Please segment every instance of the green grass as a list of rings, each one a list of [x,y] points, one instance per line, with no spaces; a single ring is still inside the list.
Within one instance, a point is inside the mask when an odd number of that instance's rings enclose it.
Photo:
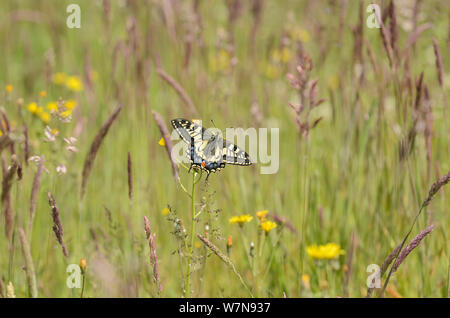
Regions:
[[[66,287],[67,265],[85,258],[87,262],[85,297],[157,297],[148,247],[145,237],[143,215],[149,217],[151,229],[155,234],[163,297],[183,297],[187,256],[177,253],[184,240],[175,234],[173,218],[180,218],[190,238],[191,224],[191,200],[174,180],[166,150],[158,144],[161,134],[152,115],[152,109],[162,115],[168,127],[172,118],[201,118],[207,127],[212,119],[217,127],[257,127],[257,122],[251,112],[252,100],[257,102],[263,117],[261,127],[278,127],[280,132],[279,172],[262,176],[259,164],[248,167],[231,166],[210,176],[208,187],[201,179],[196,188],[197,210],[204,196],[207,202],[196,224],[196,234],[203,234],[208,223],[210,240],[225,253],[227,236],[233,236],[230,258],[254,296],[281,297],[284,291],[288,297],[362,297],[366,295],[367,265],[380,264],[402,240],[434,181],[450,170],[448,117],[437,78],[432,38],[439,43],[444,65],[445,89],[449,96],[448,21],[450,6],[437,0],[421,4],[419,25],[432,21],[433,26],[420,35],[410,53],[412,93],[407,92],[403,59],[396,72],[391,70],[378,29],[364,27],[363,62],[355,62],[353,27],[358,24],[358,4],[349,1],[345,17],[340,17],[341,9],[325,1],[265,1],[262,19],[256,35],[256,56],[251,56],[249,46],[253,18],[248,4],[242,0],[241,13],[233,25],[237,64],[228,72],[213,72],[211,62],[217,52],[218,30],[229,30],[226,1],[200,1],[199,11],[202,23],[201,44],[194,42],[188,70],[184,68],[186,27],[196,27],[187,13],[192,1],[181,2],[175,9],[176,41],[170,39],[159,2],[135,2],[136,8],[112,1],[109,33],[101,2],[80,0],[82,29],[68,29],[65,24],[67,2],[3,1],[0,5],[0,41],[2,45],[0,85],[14,85],[10,97],[2,91],[1,103],[11,123],[16,152],[23,167],[23,179],[14,181],[11,191],[11,202],[15,217],[12,261],[3,228],[5,220],[2,212],[0,223],[0,278],[5,286],[11,281],[19,298],[29,296],[18,228],[27,226],[31,185],[37,165],[24,163],[23,125],[29,126],[30,155],[45,155],[48,174],[44,171],[30,243],[39,297],[80,297],[81,289],[72,290]],[[448,189],[443,188],[420,217],[412,233],[413,237],[431,223],[435,229],[406,260],[390,280],[389,287],[404,297],[448,297],[449,267],[448,230]],[[285,77],[287,73],[295,74],[295,51],[275,79],[265,76],[271,50],[280,46],[284,29],[294,26],[309,33],[303,47],[314,63],[309,79],[318,79],[318,97],[328,99],[310,113],[312,119],[324,117],[307,138],[299,136],[293,114],[287,102],[298,104],[298,93]],[[195,237],[190,281],[193,297],[249,297],[237,275]],[[415,82],[422,70],[428,91],[432,110],[432,159],[429,173],[424,132],[419,130],[410,154],[403,161],[399,157],[399,144],[407,136],[413,121],[412,105],[415,97]],[[77,100],[78,104],[71,123],[65,125],[53,118],[49,125],[61,131],[55,143],[43,143],[44,124],[26,110],[28,103],[36,101],[41,90],[48,92],[42,105],[59,98]],[[84,199],[80,199],[81,171],[91,143],[104,121],[119,103],[123,104],[122,112],[106,136],[95,160]],[[49,71],[85,76],[85,56],[97,75],[91,97],[85,82],[83,91],[75,93],[46,80],[46,55],[51,66]],[[297,235],[280,225],[267,236],[259,254],[258,221],[254,213],[264,209],[283,217],[295,226]],[[191,116],[176,92],[156,74],[153,57],[159,55],[164,71],[177,80],[193,101],[200,114]],[[306,255],[305,246],[335,242],[347,252],[334,261],[315,262]],[[69,257],[65,260],[53,232],[46,191],[53,193],[59,208]],[[398,46],[401,52],[412,32],[403,29],[408,4],[398,3]],[[80,152],[69,154],[61,137],[72,136],[82,119],[84,123],[76,144]],[[127,152],[133,159],[134,197],[132,203],[128,200]],[[241,229],[228,221],[231,216],[249,213],[255,218]],[[192,177],[180,166],[180,180],[190,193]],[[380,75],[374,74],[365,43],[370,43]],[[132,49],[133,37],[128,30],[134,18],[136,23],[137,51]],[[58,177],[54,168],[61,163],[67,165],[67,174]],[[131,50],[128,57],[115,48],[119,43]],[[365,80],[361,83],[354,73],[363,66]],[[23,118],[18,114],[17,98],[23,98]],[[258,252],[254,258],[248,255],[251,240]],[[348,265],[352,236],[354,241],[353,261]],[[10,165],[10,151],[6,148],[1,154]],[[160,212],[169,205],[173,211],[167,216]],[[19,9],[26,18],[12,19]],[[302,281],[302,274],[310,277],[309,286]],[[408,106],[408,118],[403,118],[404,104]],[[363,4],[364,22],[368,15]],[[104,208],[111,211],[110,220]],[[384,111],[379,105],[384,99]],[[113,69],[115,50],[117,60]]]

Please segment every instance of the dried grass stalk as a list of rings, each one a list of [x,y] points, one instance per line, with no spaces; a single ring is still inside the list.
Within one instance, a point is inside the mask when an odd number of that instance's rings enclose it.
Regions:
[[[18,162],[15,154],[10,157],[12,162],[9,168],[6,165],[6,160],[2,156],[3,170],[2,191],[1,200],[2,204],[3,212],[5,216],[5,233],[7,238],[10,243],[11,241],[14,224],[14,215],[11,204],[10,196],[10,192],[18,166]]]
[[[391,45],[391,39],[389,34],[381,18],[379,22],[380,26],[380,31],[383,45],[386,51],[386,53],[388,57],[391,68],[394,67],[394,56],[393,49]]]
[[[405,236],[400,245],[394,258],[396,260],[399,258],[400,250],[402,250],[417,221],[423,210],[427,206],[428,206],[431,201],[437,192],[445,185],[450,181],[450,170],[447,174],[437,180],[432,186],[429,191],[427,198],[423,202],[418,212],[415,217],[411,226],[408,232]],[[391,276],[394,271],[394,264],[390,269],[387,277],[380,294],[382,296],[387,286]],[[410,243],[411,245],[414,240]]]
[[[165,147],[171,162],[173,175],[176,181],[179,179],[178,167],[176,162],[172,155],[173,144],[168,130],[160,114],[155,111],[152,111],[153,116],[164,139],[165,143]]]
[[[192,115],[198,115],[198,112],[192,100],[187,93],[180,84],[163,70],[159,60],[159,57],[155,57],[156,71],[157,74],[173,88],[183,101],[187,108],[188,112]]]
[[[36,212],[37,200],[39,194],[41,183],[41,178],[43,169],[44,157],[45,156],[41,156],[37,168],[33,181],[30,199],[29,221],[28,226],[28,234],[31,235],[32,228]]]
[[[402,251],[399,255],[394,264],[392,268],[393,272],[397,271],[399,267],[410,253],[417,247],[424,238],[426,236],[433,230],[434,226],[435,225],[431,225],[417,235]]]
[[[10,146],[13,142],[12,140],[8,135],[4,134],[0,137],[0,154],[6,148]]]
[[[419,27],[412,33],[408,39],[404,49],[402,53],[402,56],[404,56],[409,53],[408,52],[411,46],[414,45],[418,38],[421,33],[428,29],[432,27],[432,23],[425,23]]]
[[[423,201],[422,206],[422,208],[428,206],[431,201],[436,193],[445,185],[450,181],[450,170],[447,174],[437,180],[432,186],[429,191],[427,198]]]
[[[132,161],[131,154],[132,153],[128,152],[127,164],[128,182],[128,194],[130,202],[132,201],[133,197],[133,184],[132,165]]]
[[[123,106],[119,104],[113,112],[104,123],[95,137],[92,143],[88,153],[85,160],[82,174],[81,195],[81,199],[84,196],[89,176],[98,151],[109,129],[114,122],[118,116]]]
[[[441,88],[444,101],[445,110],[447,113],[448,109],[448,106],[447,97],[444,85],[444,71],[441,53],[440,52],[439,46],[436,40],[437,39],[433,39],[433,45],[435,56],[435,60],[437,71],[437,76],[439,84]]]
[[[144,218],[146,237],[149,242],[150,254],[151,263],[153,267],[153,276],[158,289],[158,295],[161,295],[161,288],[160,277],[158,267],[158,258],[156,252],[156,246],[155,242],[156,234],[152,234],[151,231],[148,218],[145,215]]]
[[[38,296],[36,277],[30,247],[27,240],[24,230],[20,227],[18,230],[22,247],[22,251],[25,261],[25,267],[26,273],[29,292],[32,298],[37,298]]]
[[[59,214],[59,210],[56,204],[56,202],[53,196],[50,192],[47,192],[50,207],[51,207],[52,212],[53,226],[52,228],[54,232],[58,242],[62,248],[62,252],[67,259],[69,255],[65,244],[63,240],[63,229],[60,218]]]

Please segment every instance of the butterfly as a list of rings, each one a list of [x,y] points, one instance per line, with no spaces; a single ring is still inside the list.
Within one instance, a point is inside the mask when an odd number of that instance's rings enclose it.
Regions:
[[[183,141],[189,144],[188,154],[190,158],[191,163],[189,171],[193,168],[205,171],[207,174],[206,181],[211,172],[219,171],[224,168],[226,164],[240,165],[245,166],[253,164],[248,154],[237,146],[223,138],[220,132],[214,133],[211,129],[207,129],[191,121],[182,118],[178,118],[171,121],[173,127],[181,137]]]

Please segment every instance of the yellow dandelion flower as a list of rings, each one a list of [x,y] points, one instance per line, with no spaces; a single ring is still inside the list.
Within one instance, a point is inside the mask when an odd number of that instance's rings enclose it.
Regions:
[[[162,136],[158,143],[159,145],[164,147],[166,145],[165,142],[164,138]]]
[[[333,259],[337,258],[341,255],[345,254],[345,251],[341,249],[339,245],[334,243],[326,243],[328,244],[318,246],[314,244],[315,245],[308,246],[306,249],[307,254],[313,259]]]
[[[7,85],[5,86],[5,90],[7,93],[11,93],[13,89],[13,86],[11,85]]]
[[[166,207],[167,208],[165,208],[160,212],[164,215],[165,215],[169,214],[170,210],[170,209]]]
[[[77,106],[77,102],[74,100],[67,100],[64,105],[67,108],[65,109],[72,110]]]
[[[250,222],[253,218],[251,215],[247,214],[246,215],[234,216],[233,217],[229,219],[229,223],[232,224],[238,224],[241,226],[245,223],[246,223]]]
[[[40,116],[41,120],[45,123],[46,123],[46,124],[50,122],[51,116],[50,114],[46,112],[42,112]]]
[[[35,114],[38,108],[37,104],[34,102],[30,103],[29,103],[27,107],[28,111],[32,113],[33,114]]]
[[[66,82],[67,76],[66,74],[62,72],[58,72],[58,73],[53,74],[52,79],[53,83],[58,85],[62,85]]]
[[[39,92],[39,97],[44,98],[47,96],[47,92],[43,90]]]
[[[57,102],[52,101],[52,102],[47,103],[47,108],[51,113],[59,111],[58,110],[58,106]]]
[[[266,235],[268,233],[276,227],[277,227],[277,224],[275,222],[269,221],[265,221],[261,223],[261,229],[265,231]]]
[[[259,218],[261,222],[264,222],[266,217],[268,213],[268,210],[260,210],[255,213],[258,218]]]
[[[78,76],[69,76],[66,80],[66,82],[65,83],[67,88],[75,92],[78,92],[82,90],[83,88],[83,84],[81,80]]]

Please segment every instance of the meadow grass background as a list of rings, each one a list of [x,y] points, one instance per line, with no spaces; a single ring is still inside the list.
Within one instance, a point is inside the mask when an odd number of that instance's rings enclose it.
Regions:
[[[110,1],[101,1],[76,1],[81,7],[81,29],[68,29],[66,7],[71,1],[16,1],[0,2],[0,85],[13,85],[12,92],[2,91],[1,104],[10,122],[17,157],[23,168],[23,179],[14,181],[10,193],[15,222],[11,247],[3,233],[0,240],[0,277],[5,287],[11,282],[18,298],[30,296],[17,228],[28,228],[31,189],[37,165],[24,162],[24,124],[28,127],[30,156],[45,155],[47,171],[43,173],[32,233],[27,233],[34,265],[39,297],[80,297],[80,290],[66,287],[66,265],[85,259],[87,263],[84,297],[158,297],[142,217],[147,216],[154,233],[163,297],[182,297],[187,255],[179,254],[173,218],[179,218],[190,233],[190,199],[175,182],[166,150],[158,144],[161,134],[151,112],[159,112],[169,128],[171,118],[201,118],[207,127],[212,119],[217,127],[279,127],[279,170],[276,174],[262,175],[259,164],[248,167],[230,166],[211,176],[205,188],[204,176],[197,186],[196,203],[207,197],[206,209],[197,220],[196,233],[203,234],[208,223],[210,240],[225,253],[227,236],[234,237],[230,257],[254,296],[286,297],[365,297],[368,264],[380,264],[405,236],[433,181],[449,171],[449,121],[435,63],[433,39],[437,40],[443,60],[444,89],[449,96],[450,5],[439,1],[421,1],[415,12],[416,1],[396,1],[397,50],[401,53],[414,30],[414,11],[418,26],[431,23],[408,50],[411,90],[407,89],[404,57],[399,59],[395,70],[390,65],[379,29],[366,27],[368,1],[323,1],[262,1],[261,21],[256,28],[254,54],[251,49],[251,32],[254,22],[250,1]],[[442,189],[420,217],[411,235],[434,223],[434,231],[410,254],[390,281],[387,297],[449,297],[449,210],[448,189]],[[250,297],[232,270],[195,238],[191,287],[193,297]],[[292,30],[313,62],[310,79],[318,79],[316,96],[327,100],[311,112],[311,119],[323,118],[307,137],[298,132],[294,112],[287,103],[299,104],[298,91],[291,86],[286,74],[297,74],[298,55],[296,43],[285,38]],[[77,100],[71,123],[64,123],[53,117],[48,125],[61,131],[55,142],[43,142],[45,124],[27,110],[28,103],[37,102],[43,106],[60,98]],[[260,255],[255,256],[257,266],[251,266],[245,253],[251,241],[258,243],[257,210],[266,210],[289,221],[298,232],[291,232],[281,224],[268,234]],[[119,102],[124,107],[104,139],[94,163],[83,200],[80,196],[83,164],[94,136]],[[306,245],[336,243],[346,252],[336,260],[317,262],[306,255]],[[69,257],[65,259],[53,232],[47,190],[53,194],[58,205]],[[191,114],[173,88],[156,73],[157,64],[180,84],[192,100],[199,114]],[[52,82],[52,74],[59,72],[76,75],[83,79],[83,90],[75,92]],[[415,111],[416,85],[422,70],[429,97],[423,98]],[[234,215],[253,214],[255,218],[241,229],[227,221]],[[415,126],[415,140],[410,152],[401,158],[399,148]],[[133,164],[133,202],[128,197],[127,155],[129,151]],[[77,153],[67,152],[63,138],[77,135]],[[274,63],[276,53],[286,42],[290,52],[285,61]],[[191,176],[180,166],[180,180],[190,192]],[[431,127],[431,157],[427,157],[425,127]],[[355,39],[362,34],[361,59],[355,58]],[[386,28],[390,31],[388,1],[378,1],[387,17]],[[192,39],[190,60],[186,67],[186,39]],[[55,167],[63,163],[67,168],[66,175],[57,175]],[[236,2],[237,16],[230,22],[229,8]],[[3,159],[11,165],[10,148],[2,150]],[[172,211],[168,216],[161,213],[169,204]],[[0,225],[4,232],[5,222],[3,210]],[[47,94],[44,99],[37,97],[43,89]],[[366,46],[374,53],[372,63]]]

